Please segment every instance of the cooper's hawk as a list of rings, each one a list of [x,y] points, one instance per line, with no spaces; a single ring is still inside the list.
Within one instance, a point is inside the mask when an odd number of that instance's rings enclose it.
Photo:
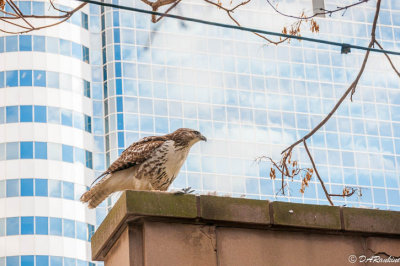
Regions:
[[[162,136],[156,136],[146,137],[130,145],[121,155],[103,174],[97,178],[103,178],[88,191],[83,194],[80,199],[83,202],[88,202],[88,208],[94,208],[97,206],[113,192],[127,190],[155,190],[166,191],[177,175],[181,167],[186,159],[190,149],[195,143],[201,140],[206,141],[206,138],[199,132],[191,129],[181,128],[172,133]]]

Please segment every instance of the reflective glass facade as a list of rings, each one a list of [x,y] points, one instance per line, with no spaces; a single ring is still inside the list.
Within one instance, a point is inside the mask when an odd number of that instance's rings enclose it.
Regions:
[[[304,195],[300,192],[301,182],[300,178],[289,181],[286,196],[279,195],[281,181],[269,179],[270,163],[254,163],[256,157],[264,155],[279,160],[281,151],[308,132],[323,119],[357,75],[364,55],[363,51],[353,50],[348,54],[341,54],[340,47],[308,42],[293,41],[276,46],[266,44],[263,39],[249,33],[165,18],[157,24],[152,24],[148,15],[104,8],[102,12],[103,60],[105,112],[105,134],[106,164],[112,162],[124,148],[137,139],[149,135],[164,134],[183,126],[200,130],[210,141],[194,146],[173,187],[178,188],[191,186],[199,193],[215,193],[240,197],[321,204],[328,204],[321,187],[314,177]],[[360,82],[353,102],[346,100],[332,119],[308,141],[317,165],[330,193],[341,193],[345,185],[360,188],[361,193],[348,198],[334,198],[334,202],[339,205],[398,210],[400,206],[399,181],[400,113],[399,100],[399,80],[382,54],[372,54],[366,70]],[[300,34],[321,39],[367,46],[376,3],[372,2],[339,14],[316,19],[320,27],[320,34],[312,34],[305,25]],[[269,9],[263,1],[254,1],[234,12],[241,25],[281,32],[283,26],[292,23]],[[386,49],[400,50],[400,7],[397,1],[383,1],[378,23],[377,38]],[[199,1],[184,1],[175,11],[190,17],[230,23],[224,12]],[[290,14],[297,14],[301,9],[312,10],[312,1],[279,1],[279,8]],[[301,145],[293,154],[303,167],[312,167],[304,149]],[[334,9],[344,3],[337,1],[325,0],[326,9]],[[112,1],[124,5],[132,5],[127,1]],[[149,8],[138,1],[136,7]],[[394,58],[399,66],[398,56]]]
[[[301,182],[298,178],[288,182],[288,190],[285,196],[279,194],[280,180],[270,180],[268,163],[255,163],[255,158],[264,155],[279,160],[281,151],[308,132],[323,119],[358,73],[365,52],[353,49],[350,54],[340,54],[340,48],[316,43],[293,41],[275,46],[250,33],[164,18],[154,25],[148,15],[90,5],[73,16],[70,22],[31,35],[0,35],[0,265],[89,265],[89,240],[95,226],[99,225],[118,196],[106,200],[94,211],[90,211],[78,201],[79,197],[119,154],[134,141],[149,135],[162,135],[181,127],[187,127],[199,130],[208,138],[208,142],[195,145],[171,189],[191,187],[198,193],[215,193],[228,196],[319,204],[328,204],[320,185],[313,177],[304,194],[300,193]],[[382,54],[372,54],[352,102],[346,100],[331,120],[307,142],[330,193],[341,193],[344,185],[360,188],[362,195],[356,194],[349,198],[334,198],[334,204],[361,207],[400,210],[400,81]],[[321,39],[367,46],[375,7],[375,0],[344,12],[318,19],[320,34],[312,34],[305,25],[301,35]],[[293,21],[281,17],[268,8],[264,1],[255,0],[234,12],[241,25],[279,32]],[[377,38],[386,49],[400,51],[400,1],[383,0],[377,30]],[[187,16],[227,23],[231,23],[224,12],[201,1],[189,0],[181,2],[173,12]],[[299,10],[312,10],[311,0],[282,0],[278,8],[290,14],[297,14]],[[27,12],[49,12],[48,3],[39,1],[18,1],[19,7]],[[300,147],[294,150],[293,158],[303,167],[311,166],[304,149]],[[113,0],[112,3],[149,9],[141,1]],[[343,1],[325,0],[325,7],[332,10]],[[34,248],[28,250],[21,248],[26,241],[31,241]],[[393,56],[394,65],[400,66],[400,58]]]

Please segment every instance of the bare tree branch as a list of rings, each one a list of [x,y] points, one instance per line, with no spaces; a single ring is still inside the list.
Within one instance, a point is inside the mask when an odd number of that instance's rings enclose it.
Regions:
[[[305,17],[299,16],[289,15],[282,12],[277,9],[277,7],[272,4],[270,0],[266,0],[268,4],[272,7],[274,11],[283,16],[296,19],[302,20],[306,20],[311,19],[317,16],[322,15],[328,14],[330,16],[334,13],[341,11],[345,11],[349,8],[368,2],[370,0],[358,0],[360,1],[349,5],[348,5],[341,7],[338,6],[337,8],[333,10],[329,10],[321,9],[321,12],[318,12],[313,15],[309,16],[303,16]]]
[[[391,66],[398,76],[400,77],[400,73],[399,70],[397,70],[393,63],[391,59],[388,55],[389,54],[385,53],[384,54],[388,60]],[[385,50],[383,48],[377,40],[375,40],[375,42],[381,50]]]
[[[306,145],[306,140],[303,140],[303,143],[310,160],[312,164],[314,170],[318,178],[323,189],[327,199],[329,202],[331,206],[335,206],[334,205],[326,188],[325,185],[318,172],[314,161],[308,148],[307,143]]]
[[[164,14],[168,14],[170,10],[171,10],[177,6],[181,1],[182,0],[179,0],[177,1],[167,9],[164,13]],[[155,23],[160,21],[165,15],[163,15],[161,16],[154,21],[153,22]]]
[[[18,29],[13,31],[0,28],[0,32],[11,34],[18,34],[25,33],[50,27],[58,25],[62,23],[71,18],[72,15],[84,7],[87,3],[82,3],[75,8],[69,11],[63,10],[58,8],[54,5],[53,0],[50,0],[50,4],[53,9],[64,14],[60,15],[27,15],[22,12],[14,2],[14,0],[0,0],[0,13],[4,14],[5,16],[0,17],[0,21],[1,21],[14,26]],[[35,26],[34,21],[42,20],[44,19],[53,19],[58,21],[50,24],[39,26]],[[14,12],[3,11],[7,3]],[[20,24],[16,21],[22,21],[25,25]]]
[[[330,197],[349,197],[353,195],[357,190],[358,192],[358,189],[356,188],[349,187],[345,187],[343,190],[342,194],[329,194]]]

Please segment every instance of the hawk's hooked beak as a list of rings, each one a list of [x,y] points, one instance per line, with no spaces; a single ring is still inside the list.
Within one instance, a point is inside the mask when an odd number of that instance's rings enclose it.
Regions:
[[[207,138],[205,136],[201,135],[200,140],[207,142]]]

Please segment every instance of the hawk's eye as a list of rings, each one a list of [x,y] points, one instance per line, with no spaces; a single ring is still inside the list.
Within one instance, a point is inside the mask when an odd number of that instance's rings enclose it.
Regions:
[[[199,135],[200,135],[200,132],[198,131],[194,131],[194,134]]]

